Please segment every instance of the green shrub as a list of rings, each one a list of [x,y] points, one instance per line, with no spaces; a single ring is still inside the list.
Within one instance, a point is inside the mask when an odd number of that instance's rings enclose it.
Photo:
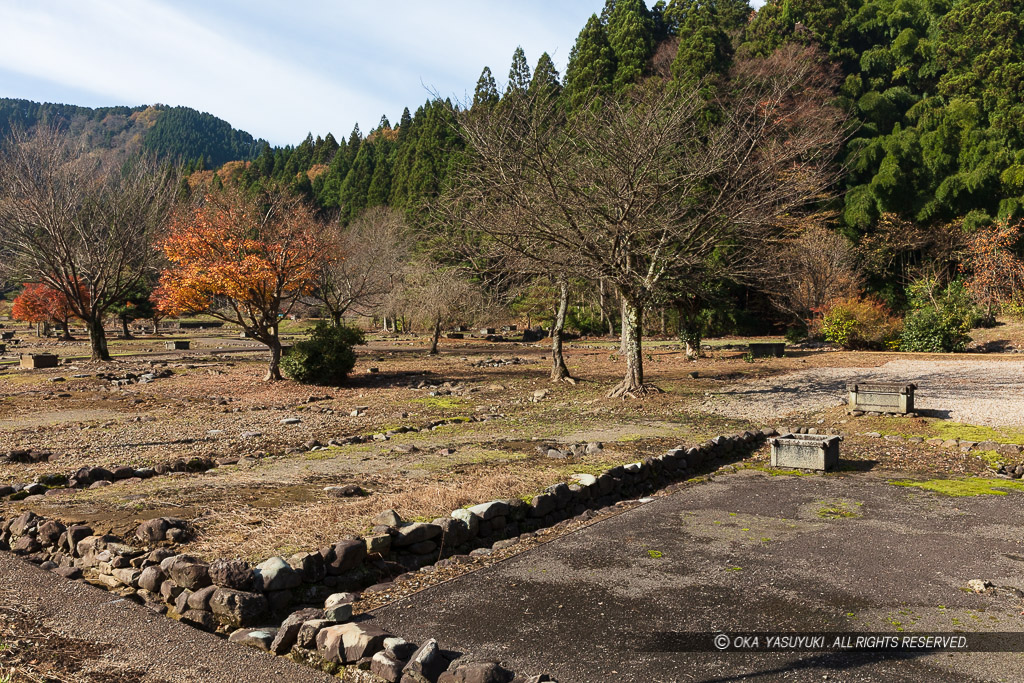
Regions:
[[[808,339],[808,332],[807,328],[801,325],[788,327],[785,332],[785,338],[788,343],[792,344],[796,344]]]
[[[911,286],[911,303],[916,307],[906,315],[900,347],[902,351],[936,352],[962,352],[971,340],[969,331],[978,324],[983,316],[971,300],[969,293],[960,281],[953,281],[942,292],[927,294],[927,287]]]
[[[819,323],[821,335],[828,341],[847,349],[863,349],[888,350],[897,348],[900,335],[900,320],[892,315],[884,303],[872,296],[859,299],[845,298],[834,300],[825,307],[823,316]]]
[[[312,332],[310,338],[296,343],[281,361],[281,367],[284,373],[293,380],[306,384],[327,385],[336,385],[342,383],[355,365],[356,355],[352,347],[365,343],[362,332],[355,328],[343,326],[337,328],[321,321]]]

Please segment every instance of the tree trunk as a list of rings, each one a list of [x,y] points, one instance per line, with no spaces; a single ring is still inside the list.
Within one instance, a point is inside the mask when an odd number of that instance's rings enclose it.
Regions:
[[[339,312],[331,312],[331,317],[334,328],[340,328],[342,325],[342,314]]]
[[[120,319],[122,327],[122,335],[124,339],[133,339],[128,326],[128,321],[127,317],[121,316]]]
[[[268,344],[271,352],[271,356],[266,375],[265,374],[264,381],[274,381],[281,380],[282,376],[280,370],[280,362],[282,355],[282,350],[280,342],[275,339],[272,343]]]
[[[644,386],[642,348],[642,331],[641,327],[642,311],[639,301],[635,297],[623,295],[622,300],[622,311],[623,315],[622,324],[622,354],[626,360],[626,371],[623,381],[608,393],[609,397],[639,397],[650,389]]]
[[[567,311],[569,290],[567,280],[559,280],[559,301],[555,319],[551,330],[552,350],[552,360],[551,381],[555,382],[566,381],[573,384],[573,380],[564,361],[562,333],[564,328]]]
[[[101,320],[90,319],[86,321],[90,338],[91,356],[91,361],[110,361],[111,359],[107,346],[107,342],[103,325]]]
[[[74,339],[71,334],[69,328],[69,323],[67,319],[63,319],[65,320],[60,321],[62,332],[61,340],[66,341],[73,341]]]
[[[680,337],[686,348],[686,355],[687,359],[694,359],[699,358],[701,354],[702,332],[702,326],[699,318],[699,314],[688,310],[683,306],[678,307]]]
[[[625,297],[620,298],[621,324],[620,347],[619,355],[624,357],[628,354],[627,337],[627,303]],[[639,319],[636,321],[639,326]]]
[[[438,343],[441,331],[441,320],[437,319],[434,325],[432,335],[430,348],[427,355],[438,355]]]
[[[275,381],[283,379],[280,369],[280,362],[283,354],[277,325],[276,323],[268,329],[268,335],[262,338],[263,335],[259,335],[253,334],[259,341],[263,341],[269,348],[271,352],[271,356],[267,372],[264,378],[265,381]]]

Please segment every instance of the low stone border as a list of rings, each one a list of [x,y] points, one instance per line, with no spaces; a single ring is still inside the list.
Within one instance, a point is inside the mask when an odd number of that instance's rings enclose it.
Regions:
[[[590,519],[594,509],[607,508],[622,499],[642,495],[693,474],[713,461],[746,457],[776,430],[717,437],[697,447],[670,449],[666,454],[607,470],[599,475],[576,474],[572,484],[558,483],[529,500],[495,500],[453,512],[430,523],[405,523],[392,511],[382,512],[370,536],[345,538],[318,551],[271,558],[253,568],[243,560],[220,559],[210,563],[162,547],[154,548],[132,546],[118,537],[95,535],[88,525],[65,525],[27,512],[0,524],[0,550],[8,549],[70,579],[84,579],[204,630],[230,634],[229,640],[254,645],[336,673],[343,665],[390,683],[426,681],[467,682],[486,672],[498,678],[478,680],[541,681],[547,677],[517,678],[492,663],[467,665],[464,672],[446,670],[450,664],[432,640],[416,649],[392,639],[377,627],[351,618],[355,591],[380,592],[395,584],[380,579],[430,565],[444,566],[509,548],[538,530],[550,528],[575,516]],[[162,518],[143,523],[136,536],[147,543],[170,533],[175,521]],[[283,619],[279,627],[266,628],[267,621]],[[295,610],[293,606],[324,605]]]
[[[37,475],[32,482],[0,485],[0,499],[22,500],[35,495],[60,495],[70,489],[101,488],[117,481],[139,481],[166,474],[185,472],[194,473],[203,472],[222,466],[233,465],[247,459],[256,460],[253,456],[214,458],[206,456],[194,456],[187,459],[181,458],[160,463],[152,467],[134,468],[127,466],[116,466],[110,469],[99,467],[84,467],[70,474],[53,473]],[[502,418],[500,414],[479,415],[434,420],[421,427],[405,426],[385,432],[363,435],[356,435],[339,439],[330,439],[326,445],[315,439],[289,449],[287,453],[302,453],[349,445],[378,441],[389,441],[393,436],[409,433],[430,431],[446,425],[485,422]],[[34,448],[10,450],[6,455],[10,461],[32,463],[48,461],[53,455],[52,451]]]

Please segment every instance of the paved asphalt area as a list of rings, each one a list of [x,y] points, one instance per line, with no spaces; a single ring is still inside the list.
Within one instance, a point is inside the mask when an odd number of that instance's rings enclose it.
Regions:
[[[41,619],[45,626],[62,636],[107,646],[99,658],[88,663],[87,670],[98,673],[98,680],[104,680],[102,672],[117,673],[124,677],[150,682],[215,683],[279,683],[287,681],[328,682],[338,680],[323,673],[252,648],[241,646],[159,615],[135,603],[78,581],[69,581],[6,553],[0,553],[0,579],[3,599]]]
[[[958,498],[891,484],[888,476],[872,472],[807,476],[774,476],[748,469],[693,486],[595,524],[536,549],[381,608],[374,615],[386,630],[416,642],[435,636],[442,646],[476,659],[501,660],[521,674],[549,673],[561,683],[603,681],[923,681],[1024,680],[1024,652],[925,653],[919,654],[816,652],[762,653],[681,651],[676,632],[929,632],[1024,632],[1020,590],[1024,587],[1024,492]],[[974,577],[990,581],[998,588],[981,595],[965,589]]]

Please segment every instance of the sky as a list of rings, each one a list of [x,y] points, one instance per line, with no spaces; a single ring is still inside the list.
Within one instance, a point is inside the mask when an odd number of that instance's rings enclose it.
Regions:
[[[563,75],[571,47],[590,14],[601,11],[603,0],[431,0],[392,0],[386,4],[343,0],[9,0],[0,0],[0,24],[5,30],[0,45],[0,96],[90,106],[162,104],[188,106],[210,113],[274,145],[297,144],[308,134],[346,136],[357,121],[364,132],[376,127],[383,114],[396,123],[406,105],[413,111],[434,94],[464,101],[470,97],[483,67],[489,65],[501,85],[507,76],[513,50],[521,44],[531,65],[547,50]]]

